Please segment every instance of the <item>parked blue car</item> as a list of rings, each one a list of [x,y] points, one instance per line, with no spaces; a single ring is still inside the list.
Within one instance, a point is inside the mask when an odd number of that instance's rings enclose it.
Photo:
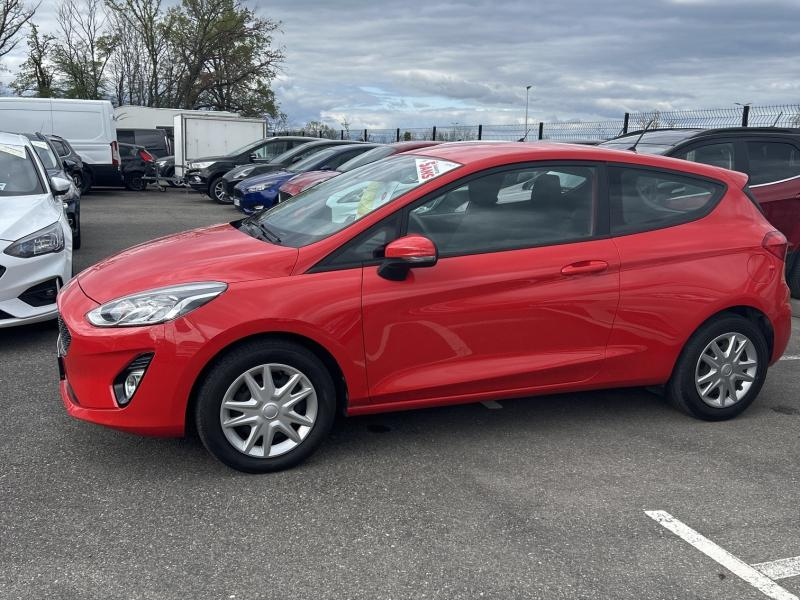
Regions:
[[[292,165],[291,169],[282,170],[253,177],[243,180],[234,187],[234,205],[244,213],[249,214],[271,207],[278,201],[278,190],[284,183],[299,173],[317,170],[335,170],[338,166],[359,155],[380,145],[372,143],[355,143],[351,145],[335,146],[320,151]]]

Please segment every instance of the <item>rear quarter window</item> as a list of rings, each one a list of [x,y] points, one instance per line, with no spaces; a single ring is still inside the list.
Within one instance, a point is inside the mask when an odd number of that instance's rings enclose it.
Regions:
[[[750,185],[761,185],[784,180],[800,176],[800,150],[792,144],[781,142],[759,141],[748,141],[747,146],[749,165]]]
[[[611,234],[622,235],[669,227],[699,219],[711,212],[725,192],[725,186],[721,183],[667,171],[634,167],[615,166],[609,169],[609,201],[611,212]]]

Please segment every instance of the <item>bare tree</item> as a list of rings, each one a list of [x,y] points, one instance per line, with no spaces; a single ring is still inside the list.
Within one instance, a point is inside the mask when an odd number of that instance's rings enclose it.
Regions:
[[[28,9],[22,0],[0,0],[0,57],[3,57],[15,48],[20,40],[19,34],[21,29],[28,23],[35,14],[38,5]]]
[[[54,61],[64,79],[64,92],[67,97],[90,99],[100,99],[104,96],[105,80],[105,70],[113,49],[113,38],[106,33],[107,18],[103,10],[102,0],[63,0],[58,10],[57,17],[61,35],[55,48]]]

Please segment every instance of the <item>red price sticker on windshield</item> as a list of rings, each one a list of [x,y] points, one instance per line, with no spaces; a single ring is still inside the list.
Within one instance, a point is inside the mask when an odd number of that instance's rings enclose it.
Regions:
[[[460,166],[456,163],[434,159],[422,159],[416,158],[416,168],[418,180],[421,183],[428,181]]]

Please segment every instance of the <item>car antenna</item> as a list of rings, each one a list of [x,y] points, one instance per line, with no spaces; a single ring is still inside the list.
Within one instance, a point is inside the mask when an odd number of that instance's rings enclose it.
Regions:
[[[628,150],[635,152],[638,144],[641,140],[644,135],[649,129],[653,123],[654,123],[655,119],[651,119],[646,125],[639,136],[636,141]]]
[[[775,127],[784,113],[782,111],[775,120],[772,125],[772,127]]]

